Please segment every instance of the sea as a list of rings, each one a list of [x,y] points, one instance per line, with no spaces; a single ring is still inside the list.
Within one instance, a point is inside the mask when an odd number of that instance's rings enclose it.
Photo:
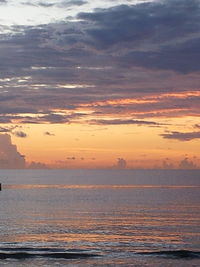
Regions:
[[[0,170],[0,180],[2,187],[0,194],[0,266],[73,266],[78,267],[101,266],[122,266],[175,267],[179,266],[184,267],[188,266],[195,267],[200,266],[200,170]]]

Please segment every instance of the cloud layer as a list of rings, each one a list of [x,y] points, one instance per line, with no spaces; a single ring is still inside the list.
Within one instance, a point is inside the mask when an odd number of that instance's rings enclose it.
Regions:
[[[161,136],[162,136],[167,139],[173,139],[181,141],[189,141],[195,139],[200,139],[200,132],[194,131],[196,132],[185,132],[185,133],[174,131],[175,132],[161,134]]]
[[[5,32],[9,26],[1,25],[2,31],[0,35],[0,123],[65,123],[116,124],[159,125],[157,119],[200,115],[199,73],[200,69],[200,0],[168,0],[134,4],[120,4],[113,7],[96,9],[91,12],[83,12],[72,18],[38,26],[14,25],[9,28],[9,33]],[[86,1],[62,1],[62,5],[69,5],[82,6]],[[54,4],[48,1],[39,3],[48,9]],[[178,134],[163,134],[163,138],[172,138]],[[181,140],[180,133],[177,139]],[[182,140],[186,139],[182,135]]]

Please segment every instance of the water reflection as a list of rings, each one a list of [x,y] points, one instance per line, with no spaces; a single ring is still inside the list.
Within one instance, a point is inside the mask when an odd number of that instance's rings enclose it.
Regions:
[[[72,184],[68,185],[64,184],[8,184],[10,185],[7,184],[3,185],[4,190],[5,189],[48,189],[52,188],[57,189],[102,189],[140,189],[150,188],[171,189],[175,189],[194,188],[200,188],[200,186],[196,185],[95,185],[89,184],[91,185],[87,185],[81,184],[83,185]]]
[[[129,254],[144,251],[156,251],[162,249],[171,249],[186,248],[191,247],[197,249],[199,245],[199,227],[200,223],[199,208],[197,204],[197,200],[199,195],[199,186],[183,185],[83,185],[50,184],[6,184],[0,195],[1,202],[0,211],[3,215],[0,221],[0,233],[1,247],[9,242],[18,246],[28,245],[31,247],[39,247],[37,246],[71,249],[77,249],[89,251],[97,251],[106,255],[126,255],[127,259]],[[116,263],[120,263],[119,258]],[[105,263],[108,264],[109,260]]]

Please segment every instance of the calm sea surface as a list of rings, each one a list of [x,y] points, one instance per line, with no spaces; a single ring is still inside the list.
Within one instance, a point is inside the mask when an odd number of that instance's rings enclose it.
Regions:
[[[159,170],[43,170],[0,170],[0,181],[3,187],[0,193],[0,266],[79,266],[83,267],[90,266],[148,266],[153,267],[200,266],[200,170],[177,171]]]

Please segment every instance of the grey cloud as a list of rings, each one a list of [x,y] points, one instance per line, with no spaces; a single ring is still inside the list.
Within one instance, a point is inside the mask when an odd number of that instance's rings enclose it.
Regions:
[[[87,3],[87,1],[83,0],[63,0],[62,2],[57,5],[60,6],[67,7],[76,6],[81,6]]]
[[[160,50],[155,52],[153,51],[149,51],[139,52],[141,51],[131,52],[127,53],[122,59],[122,62],[126,65],[135,65],[142,66],[146,68],[165,69],[172,70],[184,73],[187,73],[200,70],[200,66],[199,62],[200,58],[199,56],[200,48],[199,50],[200,44],[200,38],[193,38],[195,39],[179,44],[179,45],[175,44],[167,45],[160,46]]]
[[[0,123],[8,123],[12,122],[12,119],[13,117],[8,116],[10,117],[0,116]]]
[[[51,113],[50,114],[39,117],[38,116],[38,120],[41,122],[56,123],[69,123],[74,120],[78,118],[78,119],[83,116],[85,115],[81,113],[74,113],[67,115],[63,115]]]
[[[52,3],[40,2],[39,1],[38,6],[44,7],[48,7],[46,8],[54,6],[55,4]]]
[[[13,131],[17,126],[13,126],[5,127],[0,126],[0,133],[9,133]]]
[[[40,2],[36,3],[26,2],[21,3],[26,6],[29,6],[40,7],[38,6],[42,7],[46,7],[47,8],[55,6],[55,3],[50,3]]]
[[[47,131],[43,133],[45,134],[44,135],[50,136],[54,136],[56,135]]]
[[[21,131],[17,131],[13,133],[16,137],[25,138],[27,137],[27,134]]]
[[[22,168],[22,169],[26,167],[26,162],[24,156],[19,153],[16,146],[12,144],[10,135],[6,134],[1,134],[0,137],[0,168],[3,169],[18,169]]]
[[[41,122],[39,120],[35,119],[28,119],[30,120],[26,119],[28,120],[21,120],[21,123],[26,124],[40,124]]]
[[[100,120],[100,119],[98,120],[94,120],[88,121],[93,124],[104,125],[131,125],[129,124],[134,125],[141,125],[158,126],[161,124],[151,121],[134,120],[119,119],[109,120],[110,119],[104,120]]]
[[[26,5],[31,5],[45,7],[47,8],[52,7],[66,7],[81,6],[87,3],[87,1],[83,0],[61,0],[63,1],[56,2],[56,1],[53,3],[46,3],[45,1],[41,1],[37,3],[33,4],[28,2],[23,3]]]
[[[22,121],[20,122],[24,123],[24,121],[29,121],[27,120],[31,121],[32,119],[32,117],[24,116],[18,116],[14,114],[12,115],[6,115],[0,116],[0,123],[4,124],[8,123],[12,123],[12,122],[17,120],[18,121]],[[33,124],[35,121],[35,119],[33,119]]]
[[[39,27],[41,28],[27,27],[21,27],[22,34],[17,34],[12,36],[12,38],[8,37],[0,41],[1,59],[0,68],[1,72],[1,76],[4,75],[3,77],[13,75],[13,73],[21,75],[21,74],[26,72],[26,69],[28,69],[39,64],[43,66],[50,66],[54,67],[59,65],[61,67],[69,65],[69,61],[63,58],[63,54],[62,52],[50,47],[44,47],[45,42],[51,39],[51,33],[52,29],[47,26]],[[14,27],[13,29],[14,33],[16,30]],[[30,57],[30,53],[33,55]]]
[[[189,141],[195,139],[200,139],[200,132],[187,132],[185,133],[174,131],[173,132],[161,134],[162,137],[166,139],[174,139],[180,141]]]
[[[143,66],[147,68],[169,69],[181,72],[190,72],[200,69],[199,59],[199,41],[200,19],[200,2],[197,0],[168,0],[158,2],[146,3],[130,6],[123,5],[108,9],[101,9],[92,13],[79,13],[78,18],[93,23],[93,27],[87,28],[87,33],[91,38],[88,42],[93,46],[100,50],[109,49],[110,54],[119,50],[122,54],[120,60],[126,65],[128,60],[129,65],[133,65]],[[187,62],[186,66],[183,65]]]
[[[7,0],[0,0],[0,6],[1,4],[5,4],[9,1]]]
[[[28,113],[34,113],[38,111],[33,107],[11,107],[4,105],[3,104],[0,108],[0,114],[13,114]]]
[[[79,63],[81,66],[87,57],[87,62],[103,62],[106,66],[108,61],[123,68],[133,66],[142,66],[146,68],[166,69],[178,71],[185,73],[195,70],[199,70],[199,48],[200,8],[199,1],[195,0],[168,0],[168,1],[140,4],[129,6],[124,5],[106,9],[102,9],[89,13],[79,13],[78,18],[85,21],[79,22],[72,22],[43,25],[37,28],[31,27],[24,27],[24,35],[17,35],[2,42],[5,46],[4,49],[9,49],[9,53],[3,53],[1,62],[3,62],[2,71],[12,63],[12,68],[26,68],[40,64],[47,66],[51,65],[56,67],[67,66],[71,67]],[[97,53],[93,50],[98,49],[101,53]],[[29,56],[30,51],[34,56]],[[23,61],[19,59],[23,57]]]
[[[95,10],[90,13],[81,13],[78,17],[82,21],[53,23],[36,27],[24,26],[12,26],[12,34],[4,35],[0,40],[0,123],[8,123],[15,120],[24,123],[67,123],[82,119],[88,122],[87,114],[77,114],[77,110],[86,105],[93,113],[93,117],[104,118],[108,115],[114,114],[130,116],[135,120],[107,121],[103,119],[95,120],[90,123],[109,124],[144,124],[136,119],[159,117],[191,115],[199,115],[199,96],[181,98],[168,96],[163,98],[157,96],[166,93],[195,91],[199,93],[199,85],[200,79],[198,74],[185,74],[192,71],[198,71],[200,66],[199,53],[200,42],[199,31],[199,1],[191,0],[168,1],[123,6],[117,6],[112,8]],[[144,99],[152,96],[155,103],[138,103],[113,105],[105,102],[120,99]],[[59,109],[67,110],[70,115],[63,115],[54,113]],[[73,88],[69,86],[74,84],[87,85]],[[145,124],[150,126],[160,126],[157,124]],[[165,70],[173,70],[180,73],[173,72]]]
[[[180,161],[179,166],[180,169],[197,169],[197,167],[195,163],[187,158],[184,158],[184,159]]]
[[[76,160],[76,157],[72,156],[74,157],[67,157],[67,160]]]
[[[27,166],[28,169],[48,169],[49,168],[46,164],[39,162],[33,162],[35,161],[32,162],[29,164]]]
[[[163,169],[174,169],[174,164],[169,161],[169,159],[165,159],[162,164]]]
[[[25,124],[29,124],[48,123],[67,123],[74,122],[87,115],[83,114],[84,113],[72,113],[68,115],[62,114],[64,115],[56,114],[55,114],[50,111],[49,110],[49,114],[44,114],[46,115],[40,114],[34,114],[34,117],[29,116],[19,115],[18,116],[14,114],[12,115],[8,115],[0,116],[0,123],[10,123],[17,120],[18,121],[21,123]],[[21,137],[25,137],[23,136],[18,136]],[[46,135],[48,135],[47,132]]]
[[[117,161],[116,165],[114,165],[114,168],[117,169],[125,169],[127,167],[127,163],[125,159],[122,158],[118,158]]]
[[[18,96],[1,96],[0,101],[3,102],[11,100],[13,100],[17,99]]]
[[[151,42],[161,43],[166,40],[175,38],[178,36],[182,37],[189,33],[199,31],[199,22],[200,16],[199,11],[200,5],[198,0],[165,0],[167,1],[154,2],[129,6],[123,5],[107,9],[101,9],[98,11],[91,13],[80,13],[78,17],[81,19],[88,20],[94,22],[96,27],[92,30],[88,30],[92,37],[97,38],[105,47],[119,43],[134,41],[137,47],[138,42],[152,41]]]
[[[39,118],[45,122],[46,121],[53,123],[65,123],[69,122],[69,119],[66,117],[62,115],[56,114],[48,114],[50,115],[46,115]]]

